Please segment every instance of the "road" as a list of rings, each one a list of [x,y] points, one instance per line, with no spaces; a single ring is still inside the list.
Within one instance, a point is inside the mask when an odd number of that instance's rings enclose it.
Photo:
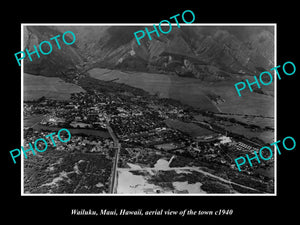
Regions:
[[[181,171],[185,170],[190,171],[194,171],[198,172],[215,179],[228,184],[231,185],[235,185],[243,188],[246,189],[260,193],[262,192],[258,190],[251,187],[250,187],[231,181],[210,173],[201,169],[202,168],[194,167],[190,167],[186,166],[184,167],[158,168],[147,167],[141,168],[120,168],[120,170],[125,171],[147,171],[150,173],[161,171]]]
[[[106,123],[107,129],[114,142],[115,155],[114,158],[112,170],[111,176],[111,180],[109,189],[109,193],[116,193],[117,183],[117,173],[118,165],[119,155],[121,147],[121,145],[112,128],[110,127],[108,119],[106,117]]]
[[[112,128],[110,126],[109,121],[106,117],[106,126],[108,131],[114,142],[115,154],[112,169],[110,185],[109,189],[109,193],[116,193],[117,189],[118,174],[117,173],[118,167],[118,163],[121,146],[121,145]],[[246,189],[259,192],[259,191],[253,188],[243,185],[230,181],[207,172],[200,169],[201,168],[183,167],[173,167],[175,168],[165,169],[159,169],[162,170],[185,170],[183,169],[193,170],[201,173],[207,176],[209,176],[231,185],[232,184],[239,186]],[[144,168],[141,170],[145,170],[149,169],[152,170],[155,168]],[[126,170],[128,168],[122,168],[122,170]],[[127,170],[135,170],[131,168]]]

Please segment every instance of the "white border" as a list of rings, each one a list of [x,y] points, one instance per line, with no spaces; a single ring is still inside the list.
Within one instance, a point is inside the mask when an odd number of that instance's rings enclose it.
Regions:
[[[275,155],[274,160],[274,193],[250,194],[76,194],[72,193],[64,194],[25,194],[24,191],[24,173],[23,154],[21,154],[21,196],[99,196],[137,196],[150,196],[148,197],[170,196],[174,197],[181,196],[277,196],[277,153],[278,152],[274,151]],[[21,23],[21,50],[23,49],[24,43],[24,26],[149,26],[158,25],[158,23],[155,24],[151,23],[86,23],[25,23]],[[274,66],[278,65],[277,64],[277,23],[203,23],[181,24],[180,22],[180,26],[274,26]],[[23,108],[23,102],[24,80],[23,75],[24,71],[23,62],[21,64],[21,146],[23,146],[24,133]],[[274,72],[275,81],[274,90],[275,94],[274,97],[274,119],[275,123],[274,132],[274,140],[277,141],[277,80],[277,76],[275,76],[275,70]],[[173,27],[173,25],[178,25],[175,23],[171,23]],[[163,26],[167,26],[167,24],[160,24]]]

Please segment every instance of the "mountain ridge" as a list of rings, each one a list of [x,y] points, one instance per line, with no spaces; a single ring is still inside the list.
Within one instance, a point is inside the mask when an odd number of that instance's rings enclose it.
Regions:
[[[33,62],[25,61],[25,72],[34,74],[38,74],[49,76],[62,76],[66,71],[85,70],[99,66],[99,67],[148,72],[155,72],[187,76],[205,80],[217,81],[227,79],[232,79],[233,74],[244,75],[242,74],[254,75],[274,66],[274,29],[270,26],[189,26],[173,27],[172,31],[168,34],[161,34],[158,38],[155,33],[151,34],[152,40],[150,41],[146,35],[141,41],[141,45],[138,45],[134,37],[133,32],[143,29],[139,26],[59,26],[45,27],[28,26],[29,34],[25,35],[25,43],[29,43],[29,47],[35,43],[43,41],[55,36],[54,33],[60,34],[68,29],[74,32],[77,38],[74,46],[66,46],[58,51],[54,51],[48,56],[43,56]]]

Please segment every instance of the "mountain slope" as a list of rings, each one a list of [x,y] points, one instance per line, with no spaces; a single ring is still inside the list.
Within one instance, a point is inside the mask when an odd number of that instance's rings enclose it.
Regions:
[[[29,60],[28,55],[24,60],[24,72],[31,74],[39,74],[49,76],[58,76],[62,75],[71,71],[76,71],[83,62],[82,58],[78,52],[78,48],[75,43],[71,45],[67,45],[63,42],[62,37],[62,33],[56,30],[46,26],[25,26],[24,29],[24,49],[28,49],[29,53],[34,51],[34,44],[39,52],[40,58],[35,54],[31,55],[32,61]],[[39,44],[44,41],[49,41],[52,45],[52,52],[48,55],[44,55],[40,52],[39,48]],[[58,39],[61,49],[58,48],[54,40],[49,39],[53,37],[59,35],[61,36]],[[43,49],[46,53],[50,50],[47,44],[43,45]]]
[[[70,46],[62,45],[62,49],[58,51],[54,45],[53,51],[50,55],[46,56],[41,55],[40,59],[35,58],[33,62],[26,61],[26,72],[36,74],[36,73],[54,76],[65,73],[67,71],[73,71],[80,66],[86,69],[96,67],[115,68],[125,70],[130,70],[161,73],[176,74],[180,76],[187,76],[201,79],[214,81],[227,79],[231,79],[234,74],[247,75],[254,75],[264,70],[274,67],[274,29],[270,26],[192,26],[172,27],[172,31],[168,34],[160,34],[158,38],[155,33],[151,34],[152,40],[150,41],[146,35],[141,41],[141,45],[138,45],[133,33],[146,27],[142,26],[64,26],[42,27],[31,26],[27,28],[27,33],[28,40],[26,45],[32,50],[32,45],[40,42],[68,30],[72,31],[77,35],[76,43]],[[154,28],[150,26],[147,29],[151,30]]]
[[[205,30],[201,27],[183,27],[179,28],[174,27],[170,33],[165,35],[161,34],[159,38],[155,34],[151,34],[152,40],[148,40],[147,36],[141,40],[141,45],[137,45],[136,40],[129,35],[140,28],[136,27],[132,27],[128,30],[123,27],[120,31],[119,27],[111,27],[109,33],[98,42],[98,47],[95,51],[95,60],[110,66],[125,69],[139,70],[153,72],[175,73],[182,76],[190,76],[203,79],[221,80],[230,78],[230,74],[255,74],[273,66],[274,46],[274,36],[272,32],[267,29],[254,27],[217,27],[205,28]],[[120,43],[119,37],[123,37],[127,37]],[[250,35],[244,36],[240,33],[250,33]]]

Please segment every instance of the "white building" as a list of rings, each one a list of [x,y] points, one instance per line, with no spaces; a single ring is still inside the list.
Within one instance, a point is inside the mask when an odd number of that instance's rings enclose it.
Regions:
[[[224,136],[219,137],[218,139],[220,140],[220,144],[225,144],[233,142],[232,141],[230,137],[226,136],[222,135]]]

